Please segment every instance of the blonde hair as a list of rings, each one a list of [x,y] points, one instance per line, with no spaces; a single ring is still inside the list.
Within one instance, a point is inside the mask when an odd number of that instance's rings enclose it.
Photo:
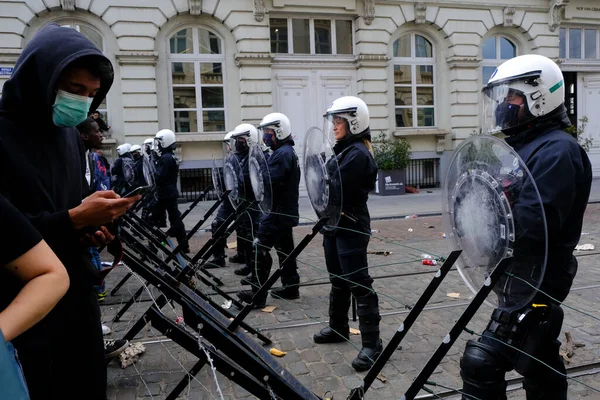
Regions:
[[[374,153],[372,145],[370,140],[366,138],[363,138],[363,142],[373,157],[374,155]]]

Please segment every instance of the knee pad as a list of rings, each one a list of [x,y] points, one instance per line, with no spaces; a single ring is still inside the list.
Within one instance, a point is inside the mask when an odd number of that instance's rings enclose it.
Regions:
[[[516,355],[514,364],[515,370],[525,377],[529,376],[552,375],[558,378],[560,377],[548,369],[543,365],[529,356],[530,355],[556,367],[562,366],[562,362],[558,364],[560,343],[557,339],[560,334],[564,316],[564,312],[560,306],[550,303],[539,317],[532,316],[533,321],[526,329],[520,348],[525,354],[518,352]]]
[[[481,398],[492,399],[499,398],[494,394],[505,395],[506,389],[505,373],[508,369],[501,355],[496,349],[480,342],[468,340],[463,356],[460,360],[461,375],[467,392]],[[479,395],[474,394],[479,392]]]

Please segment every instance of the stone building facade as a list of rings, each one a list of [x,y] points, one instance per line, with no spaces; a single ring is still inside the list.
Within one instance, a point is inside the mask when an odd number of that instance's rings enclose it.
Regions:
[[[594,0],[423,0],[418,2],[387,0],[0,0],[0,86],[8,78],[23,47],[43,24],[54,22],[79,30],[103,50],[116,67],[115,83],[100,110],[108,120],[112,135],[105,145],[112,148],[126,141],[138,145],[164,127],[177,132],[183,169],[207,168],[222,157],[221,138],[240,122],[258,123],[265,114],[276,110],[289,115],[300,154],[304,133],[312,126],[322,127],[322,115],[333,99],[343,95],[358,95],[370,105],[372,134],[409,138],[415,159],[429,160],[419,164],[421,176],[439,181],[455,147],[465,138],[478,131],[482,83],[502,61],[520,54],[539,53],[559,61],[566,77],[567,103],[573,122],[587,115],[586,133],[595,139],[591,154],[596,175],[600,175],[600,71],[600,5]]]

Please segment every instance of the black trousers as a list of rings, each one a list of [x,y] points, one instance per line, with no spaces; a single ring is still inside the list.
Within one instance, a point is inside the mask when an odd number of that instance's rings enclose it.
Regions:
[[[276,250],[280,268],[283,262],[294,249],[293,228],[289,226],[287,227],[282,227],[276,230],[263,231],[262,229],[257,235],[262,248],[258,250],[259,257],[264,258],[258,263],[263,270],[262,274],[268,278],[272,268],[273,260],[269,252],[274,246]],[[282,285],[296,288],[299,283],[300,279],[297,269],[297,263],[295,259],[289,262],[289,264],[282,273],[281,278]]]
[[[157,209],[161,216],[165,211],[167,212],[170,225],[169,230],[169,235],[177,238],[179,244],[186,244],[187,240],[184,223],[180,220],[181,216],[181,213],[178,208],[177,198],[170,198],[166,199],[159,199],[157,203]]]
[[[528,400],[566,400],[568,384],[566,378],[528,356],[504,344],[504,339],[496,333],[490,331],[488,327],[477,341],[469,341],[461,360],[461,375],[463,379],[463,393],[483,399],[506,400],[506,388],[505,373],[514,369],[524,377],[523,387]],[[512,343],[513,346],[545,363],[562,374],[566,373],[564,362],[559,354],[560,344],[559,337],[563,321],[564,315],[560,306],[553,304],[548,304],[548,311],[534,323],[524,329],[524,337],[517,343]],[[505,329],[519,333],[521,328],[508,324]],[[472,397],[463,396],[464,400]]]
[[[106,400],[106,392],[107,372],[104,355],[104,348],[99,305],[92,287],[77,294],[71,289],[47,317],[27,332],[13,341],[21,361],[31,400],[50,400],[75,399]]]
[[[357,313],[359,317],[359,325],[363,346],[373,348],[377,346],[379,339],[379,325],[380,317],[378,303],[378,297],[372,286],[373,280],[368,273],[367,248],[370,236],[356,233],[345,233],[334,235],[324,235],[323,242],[326,264],[332,286],[330,294],[329,321],[330,326],[335,330],[343,331],[348,329],[348,314],[351,293],[357,300]]]

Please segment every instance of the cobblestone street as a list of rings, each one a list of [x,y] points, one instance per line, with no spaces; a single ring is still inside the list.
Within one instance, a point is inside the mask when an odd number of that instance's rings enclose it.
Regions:
[[[299,269],[302,283],[300,299],[291,301],[268,298],[267,303],[277,308],[271,313],[254,311],[245,319],[248,324],[271,336],[274,347],[288,353],[279,361],[307,387],[321,397],[329,390],[335,399],[345,399],[352,388],[359,386],[365,374],[355,372],[349,365],[360,347],[360,336],[352,335],[349,343],[330,345],[316,345],[311,336],[326,324],[329,290],[320,236],[317,236],[299,258]],[[385,345],[393,335],[408,313],[406,305],[413,305],[432,278],[438,267],[421,265],[421,253],[445,256],[449,252],[440,216],[417,218],[383,220],[372,222],[373,236],[369,246],[369,265],[380,300],[382,337]],[[442,284],[403,341],[401,350],[396,351],[382,372],[387,381],[376,380],[368,392],[368,399],[399,399],[470,301],[471,293],[453,269]],[[146,327],[135,340],[145,344],[147,350],[134,365],[122,370],[116,361],[109,364],[109,399],[164,398],[195,363],[196,358],[152,328]],[[600,278],[600,251],[578,252],[579,270],[566,305],[598,317]],[[561,339],[564,343],[564,332],[570,332],[574,341],[584,343],[585,347],[577,348],[567,368],[584,366],[600,360],[600,324],[596,320],[564,306],[565,318]],[[112,337],[121,337],[151,304],[148,292],[128,311],[119,323],[110,323],[122,303],[141,286],[139,280],[131,279],[114,297],[109,296],[102,305],[103,321],[113,329]],[[459,359],[466,341],[475,337],[463,333],[431,377],[431,381],[449,388],[460,388]],[[181,397],[185,399],[220,398],[210,368],[204,367]],[[598,245],[600,234],[600,205],[593,204],[588,206],[581,242]],[[225,282],[223,289],[232,294],[240,289],[239,278],[232,271],[239,266],[235,264],[211,271]],[[227,399],[253,398],[248,392],[233,384],[224,376],[217,374],[218,385]],[[571,380],[569,390],[569,399],[600,399],[600,393]],[[468,325],[469,329],[480,333],[485,327],[492,308],[484,305]],[[587,375],[577,379],[600,390],[600,375]],[[109,275],[106,286],[110,290],[125,273],[125,267]],[[192,250],[198,250],[210,234],[202,233],[192,240]],[[308,225],[295,228],[296,244],[311,229]],[[509,393],[509,399],[524,399],[524,392],[518,388]],[[165,307],[163,311],[173,320],[178,316],[178,308]],[[213,299],[222,304],[222,299],[215,295]],[[516,373],[508,373],[507,378],[517,377]],[[358,328],[358,322],[351,322],[351,327]],[[434,391],[446,391],[440,386]],[[386,256],[382,252],[393,252]]]

